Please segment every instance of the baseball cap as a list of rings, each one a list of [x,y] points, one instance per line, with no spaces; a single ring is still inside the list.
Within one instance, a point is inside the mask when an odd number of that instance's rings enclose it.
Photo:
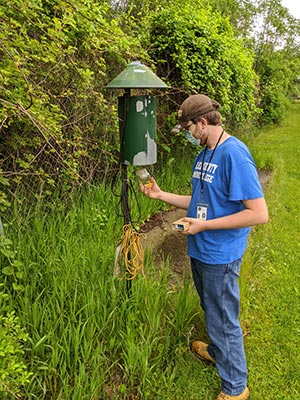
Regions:
[[[212,111],[216,111],[221,107],[219,103],[211,99],[207,96],[202,94],[196,94],[188,97],[181,105],[177,114],[179,123],[172,129],[172,132],[178,132],[185,128],[186,124],[191,120],[198,118]]]

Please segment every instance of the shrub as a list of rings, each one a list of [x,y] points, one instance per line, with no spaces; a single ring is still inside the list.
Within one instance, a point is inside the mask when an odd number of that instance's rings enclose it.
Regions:
[[[223,18],[219,13],[214,13],[208,8],[201,7],[190,2],[180,2],[153,15],[150,34],[151,44],[149,52],[153,59],[157,60],[159,75],[167,78],[171,87],[183,92],[176,98],[180,101],[188,94],[199,92],[207,94],[222,104],[222,112],[227,120],[227,124],[234,128],[246,125],[256,119],[258,112],[255,104],[256,84],[256,76],[252,68],[253,56],[235,36],[228,20]]]
[[[22,392],[22,387],[30,382],[30,377],[32,373],[28,371],[23,357],[24,353],[24,343],[28,340],[28,335],[18,322],[18,317],[16,316],[14,311],[9,311],[9,307],[7,305],[7,299],[8,295],[3,292],[3,285],[0,285],[0,391],[2,399],[11,398],[11,396],[18,399]]]
[[[108,94],[103,90],[111,75],[118,73],[139,50],[139,40],[125,35],[118,25],[118,20],[111,17],[110,6],[105,2],[96,2],[89,0],[80,0],[75,3],[58,0],[8,0],[5,7],[0,8],[1,31],[0,36],[0,127],[1,136],[0,152],[3,156],[0,165],[16,184],[27,179],[27,185],[31,190],[36,187],[36,192],[52,193],[54,188],[58,186],[66,190],[90,180],[95,176],[102,177],[107,165],[116,159],[117,144],[115,104],[110,105]]]

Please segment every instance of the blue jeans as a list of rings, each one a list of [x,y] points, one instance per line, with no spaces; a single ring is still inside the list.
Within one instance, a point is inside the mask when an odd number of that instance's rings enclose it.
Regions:
[[[241,264],[241,258],[228,264],[209,265],[192,258],[191,261],[192,272],[196,288],[200,298],[200,303],[205,315],[206,325],[210,341],[208,348],[209,354],[215,359],[219,375],[222,381],[222,391],[227,394],[233,396],[241,394],[244,390],[247,383],[247,369],[243,341],[243,335],[239,320],[240,304],[240,293],[238,281]]]

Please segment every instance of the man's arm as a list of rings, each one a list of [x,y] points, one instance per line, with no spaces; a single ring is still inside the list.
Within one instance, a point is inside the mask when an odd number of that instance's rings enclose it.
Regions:
[[[188,209],[190,203],[191,197],[190,195],[180,195],[168,192],[162,191],[157,184],[154,178],[152,177],[151,179],[152,185],[151,187],[147,187],[141,184],[139,185],[140,191],[146,195],[148,197],[152,199],[157,199],[174,206],[183,209]]]
[[[184,218],[184,221],[189,222],[190,226],[188,230],[183,233],[188,234],[195,234],[199,232],[207,230],[230,229],[237,229],[266,223],[268,220],[268,211],[266,203],[264,198],[257,198],[259,199],[247,200],[243,201],[245,209],[237,213],[222,217],[209,220],[204,220],[193,218]]]

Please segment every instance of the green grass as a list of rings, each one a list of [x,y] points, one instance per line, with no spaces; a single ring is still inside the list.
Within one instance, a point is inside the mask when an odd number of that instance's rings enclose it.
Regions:
[[[284,399],[295,400],[300,398],[300,359],[299,350],[300,316],[299,310],[300,302],[300,272],[299,268],[300,234],[300,208],[299,204],[300,188],[299,184],[300,134],[300,104],[295,103],[292,107],[287,118],[283,120],[280,127],[269,128],[261,133],[251,145],[254,155],[259,154],[258,160],[263,164],[267,160],[272,160],[273,174],[266,195],[270,216],[270,221],[266,226],[257,228],[253,232],[245,260],[245,269],[243,287],[244,317],[249,325],[250,335],[245,339],[249,368],[249,384],[251,385],[252,399]]]
[[[195,361],[188,351],[188,340],[196,336],[207,338],[197,295],[188,277],[177,287],[168,285],[169,269],[168,260],[161,266],[154,265],[154,256],[148,252],[145,256],[146,278],[140,276],[132,282],[130,296],[125,280],[112,276],[116,247],[120,241],[123,221],[115,215],[117,200],[105,185],[91,188],[67,205],[55,203],[45,211],[39,206],[28,209],[16,202],[10,216],[3,216],[5,233],[12,241],[11,252],[5,252],[0,256],[1,268],[12,266],[14,273],[2,274],[11,309],[15,310],[21,325],[29,335],[25,348],[25,360],[32,375],[30,383],[23,388],[22,400],[144,400],[151,399],[178,400],[213,400],[220,389],[220,382],[215,368]],[[299,338],[300,332],[299,207],[300,105],[295,103],[281,126],[264,129],[247,141],[259,167],[272,169],[272,176],[266,191],[266,196],[270,214],[270,223],[253,229],[244,261],[241,283],[242,303],[241,319],[246,332],[245,344],[249,370],[249,383],[252,400],[298,400],[300,396],[300,369]],[[160,174],[155,166],[152,170],[162,188],[178,191],[187,190],[192,159],[179,155],[178,160],[171,159]],[[158,202],[150,201],[138,193],[142,221],[164,206]],[[138,207],[133,201],[132,210],[134,217],[138,217]]]

